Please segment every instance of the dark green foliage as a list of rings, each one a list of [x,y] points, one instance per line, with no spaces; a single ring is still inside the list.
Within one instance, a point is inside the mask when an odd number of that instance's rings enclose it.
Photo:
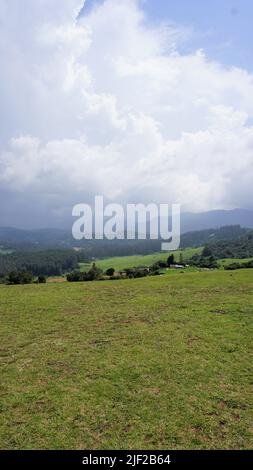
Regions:
[[[181,242],[180,244],[181,248],[202,246],[208,244],[212,244],[221,241],[237,239],[244,236],[248,234],[252,234],[252,230],[240,227],[240,225],[233,225],[231,226],[226,226],[216,229],[210,229],[198,231],[189,232],[181,235]]]
[[[139,278],[147,276],[147,273],[143,271],[138,271],[137,269],[134,273],[134,278]]]
[[[167,262],[162,260],[158,260],[155,264],[157,264],[155,265],[162,269],[165,269],[167,266]]]
[[[84,272],[80,272],[79,270],[75,270],[67,275],[67,281],[70,282],[81,282],[86,280],[86,273]]]
[[[47,281],[46,276],[42,275],[38,276],[38,283],[41,284],[45,284]]]
[[[202,256],[213,256],[218,259],[231,258],[235,258],[240,259],[253,257],[253,239],[251,234],[249,234],[244,236],[237,239],[231,240],[225,240],[210,244],[205,246],[203,251]]]
[[[175,264],[174,255],[172,254],[168,257],[167,261],[167,265],[168,267],[174,264]]]
[[[33,276],[30,272],[26,271],[12,271],[12,273],[11,271],[7,277],[6,282],[6,283],[11,285],[30,284],[33,282]]]
[[[93,265],[91,269],[86,273],[86,281],[91,281],[96,280],[100,278],[102,274],[102,270],[95,265],[95,263],[93,263]]]
[[[12,271],[19,270],[26,270],[30,272],[35,276],[44,275],[44,276],[61,275],[66,272],[77,268],[80,261],[84,261],[84,256],[82,252],[77,252],[73,250],[47,250],[45,251],[40,251],[18,252],[7,255],[0,256],[0,274],[5,275]]]
[[[150,269],[145,267],[135,267],[131,268],[125,269],[126,277],[130,279],[137,278],[145,277],[149,275],[150,273]]]
[[[200,268],[217,269],[219,266],[217,261],[213,256],[205,257],[202,255],[194,255],[189,262],[190,265],[195,266]]]
[[[248,261],[243,263],[237,263],[237,262],[229,264],[230,265],[225,266],[224,270],[229,270],[246,269],[252,269],[253,267],[253,260]]]
[[[113,268],[108,268],[105,273],[107,276],[113,276],[115,272],[115,269]]]
[[[125,271],[127,277],[131,278],[135,277],[134,276],[135,269],[133,268],[127,268]]]
[[[108,271],[113,274],[109,275],[111,280],[127,279],[140,278],[145,277],[149,275],[154,275],[159,274],[159,268],[153,271],[149,268],[145,267],[134,267],[132,268],[127,268],[126,270],[119,272],[115,274],[114,268],[109,268],[106,272],[106,276],[109,276]],[[107,278],[103,275],[103,271],[99,268],[94,263],[91,269],[87,272],[75,271],[67,275],[67,281],[72,282],[90,281],[99,280],[104,280]]]
[[[233,270],[242,269],[243,267],[244,266],[240,263],[232,263],[224,267],[225,270]]]
[[[160,269],[160,267],[158,263],[154,263],[150,268],[151,272],[159,271]]]
[[[67,275],[67,281],[70,282],[77,282],[92,281],[100,279],[102,275],[102,270],[95,265],[95,263],[93,263],[93,265],[91,269],[87,272],[82,272],[78,270],[76,270],[72,272]]]
[[[204,258],[205,257],[209,257],[212,256],[212,250],[210,246],[206,246],[203,250],[202,254]]]

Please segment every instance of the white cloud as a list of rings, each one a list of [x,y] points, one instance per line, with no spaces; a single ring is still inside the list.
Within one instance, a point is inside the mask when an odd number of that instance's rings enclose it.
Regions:
[[[60,205],[66,207],[82,195],[102,193],[107,197],[121,200],[179,202],[187,209],[197,210],[245,205],[252,206],[253,146],[253,128],[248,125],[253,116],[253,75],[242,69],[225,67],[208,59],[201,50],[184,56],[177,51],[176,42],[186,40],[188,32],[177,27],[163,25],[155,27],[148,26],[137,0],[107,0],[81,19],[76,20],[84,2],[77,0],[24,0],[0,1],[0,68],[2,72],[0,94],[1,108],[0,191],[29,199],[32,192],[37,211],[45,199],[52,214],[59,213]]]

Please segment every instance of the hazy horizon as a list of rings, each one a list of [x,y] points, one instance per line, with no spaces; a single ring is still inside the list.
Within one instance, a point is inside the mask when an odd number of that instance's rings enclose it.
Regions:
[[[194,224],[197,219],[197,223],[201,223],[201,219],[204,218],[203,222],[206,226],[202,229],[210,229],[230,225],[241,225],[242,227],[253,228],[253,210],[245,208],[236,208],[232,209],[215,209],[210,211],[196,212],[181,212],[181,222],[184,225],[188,223],[190,227],[189,231],[195,231]],[[28,231],[52,230],[67,231],[71,232],[73,223],[75,219],[74,217],[69,217],[69,220],[63,224],[47,225],[40,225],[34,226],[31,219],[30,224],[8,225],[0,225],[0,229],[8,229]],[[219,219],[220,215],[232,216],[232,221],[227,222]],[[249,222],[250,223],[244,222],[244,215]],[[197,227],[196,230],[203,230]],[[213,220],[212,216],[215,217]]]

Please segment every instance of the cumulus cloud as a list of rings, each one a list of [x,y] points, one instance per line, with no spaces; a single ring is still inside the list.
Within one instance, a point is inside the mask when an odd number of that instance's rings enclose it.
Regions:
[[[148,23],[138,0],[106,0],[83,17],[79,15],[84,0],[23,0],[1,0],[0,9],[1,128],[0,157],[1,224],[30,221],[30,226],[34,224],[57,224],[71,214],[71,204],[85,201],[95,194],[102,194],[110,200],[138,202],[179,202],[188,210],[200,210],[241,206],[252,207],[253,145],[253,75],[245,70],[234,67],[228,68],[209,59],[201,49],[188,55],[180,53],[180,41],[187,41],[188,31],[174,25],[164,24],[153,26]]]

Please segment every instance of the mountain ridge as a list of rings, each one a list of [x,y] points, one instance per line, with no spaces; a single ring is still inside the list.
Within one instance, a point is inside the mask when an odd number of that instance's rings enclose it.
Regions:
[[[217,210],[198,213],[185,212],[181,214],[181,234],[210,229],[215,229],[226,226],[239,225],[243,228],[253,229],[253,211],[246,209],[235,209],[231,210]],[[73,239],[71,229],[57,228],[26,229],[14,227],[0,227],[0,245],[8,243],[15,244],[29,243],[36,245],[38,244],[44,246],[52,245],[56,244],[63,247],[73,246]]]

